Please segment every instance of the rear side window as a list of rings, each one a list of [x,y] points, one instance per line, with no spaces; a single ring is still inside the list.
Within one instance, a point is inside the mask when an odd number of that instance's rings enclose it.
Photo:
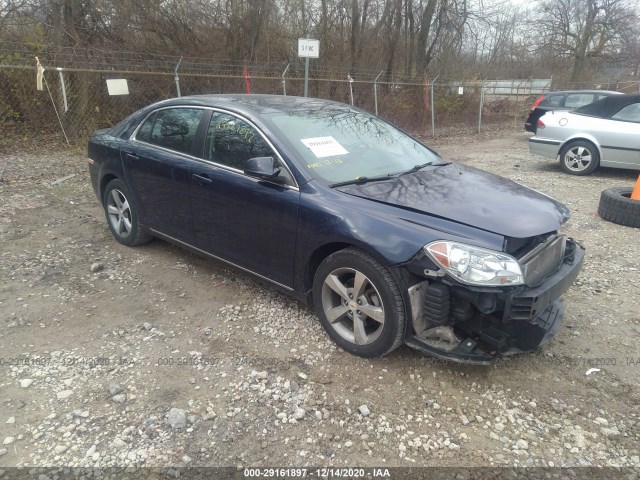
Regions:
[[[562,105],[562,102],[564,98],[564,95],[560,94],[561,95],[550,95],[547,97],[545,99],[542,103],[544,105],[552,106],[556,106],[557,107]]]
[[[150,116],[141,127],[136,136],[137,140],[144,141],[152,144],[179,152],[191,154],[194,140],[199,123],[204,111],[202,109],[190,108],[171,108],[158,111]]]
[[[610,96],[612,95],[610,94],[599,93],[598,96],[597,100],[601,100]]]
[[[624,107],[612,116],[611,118],[615,120],[619,120],[640,123],[640,103],[634,103]]]
[[[595,94],[589,93],[577,93],[573,94],[568,94],[565,101],[565,107],[572,108],[577,108],[594,102],[595,98]]]

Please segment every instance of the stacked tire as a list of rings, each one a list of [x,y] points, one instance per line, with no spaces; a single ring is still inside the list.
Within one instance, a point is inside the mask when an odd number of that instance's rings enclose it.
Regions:
[[[601,194],[598,210],[599,215],[604,219],[612,222],[618,224],[631,227],[640,228],[640,201],[630,199],[633,187],[620,187],[604,190]]]

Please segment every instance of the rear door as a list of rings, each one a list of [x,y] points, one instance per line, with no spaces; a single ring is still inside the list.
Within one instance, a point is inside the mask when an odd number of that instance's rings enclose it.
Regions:
[[[189,190],[189,170],[196,148],[197,133],[206,110],[192,107],[170,107],[157,110],[147,117],[135,134],[134,139],[122,153],[122,157],[126,178],[141,209],[145,225],[173,237],[189,243],[194,243],[193,221],[191,214]]]
[[[292,287],[299,198],[300,193],[292,176],[281,158],[259,130],[245,119],[231,113],[215,111],[211,117],[205,138],[202,156],[204,161],[193,165],[190,171],[190,187],[193,217],[199,248],[287,287]],[[277,182],[263,181],[243,174],[244,163],[250,158],[273,156],[281,165],[281,177]]]

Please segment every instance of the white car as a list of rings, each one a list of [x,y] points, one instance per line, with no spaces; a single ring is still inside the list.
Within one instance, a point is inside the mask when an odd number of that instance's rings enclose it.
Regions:
[[[551,158],[559,158],[561,167],[564,172],[574,175],[589,175],[599,166],[628,169],[640,170],[640,94],[615,95],[577,109],[571,112],[565,111],[549,111],[538,120],[536,135],[529,139],[529,148],[531,153]]]

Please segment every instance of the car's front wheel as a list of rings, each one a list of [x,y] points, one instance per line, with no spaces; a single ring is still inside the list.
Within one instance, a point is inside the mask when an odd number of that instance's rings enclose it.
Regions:
[[[378,357],[386,355],[403,343],[405,328],[405,311],[403,298],[397,283],[387,268],[367,254],[356,248],[349,248],[337,252],[327,257],[318,268],[314,277],[313,294],[315,308],[324,328],[332,339],[341,347],[353,354],[365,357]]]
[[[592,143],[581,140],[577,140],[569,143],[563,147],[560,153],[560,161],[561,169],[566,173],[574,175],[589,175],[596,169],[599,163],[599,153],[596,147]]]
[[[151,240],[152,236],[145,232],[140,223],[140,214],[136,204],[125,183],[119,179],[114,179],[108,183],[104,191],[103,204],[109,228],[118,242],[128,246],[133,246],[142,244]]]

